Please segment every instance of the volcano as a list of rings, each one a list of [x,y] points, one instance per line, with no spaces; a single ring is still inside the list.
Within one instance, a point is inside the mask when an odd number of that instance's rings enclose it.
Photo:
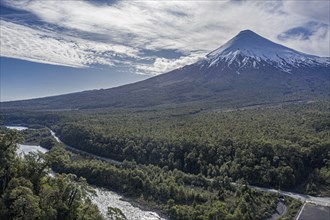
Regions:
[[[84,109],[107,108],[139,108],[161,106],[173,106],[190,105],[217,108],[228,108],[288,102],[317,100],[329,98],[330,68],[330,57],[320,57],[303,53],[273,42],[249,30],[244,30],[219,48],[208,54],[204,58],[193,64],[135,83],[109,89],[88,91],[44,98],[1,103],[1,109],[8,109],[16,108],[25,109]]]

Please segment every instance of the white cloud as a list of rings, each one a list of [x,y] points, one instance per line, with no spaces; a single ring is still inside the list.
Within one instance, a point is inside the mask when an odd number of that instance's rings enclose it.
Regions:
[[[175,59],[166,59],[161,56],[155,59],[153,64],[131,63],[138,71],[146,73],[157,74],[188,64],[205,54],[217,48],[243,29],[250,29],[276,42],[281,43],[276,36],[281,33],[298,26],[302,26],[311,20],[319,22],[327,22],[329,14],[326,10],[330,7],[328,1],[308,3],[307,5],[292,1],[243,1],[239,2],[225,1],[120,1],[112,5],[98,4],[87,1],[12,1],[6,0],[6,4],[17,9],[29,11],[46,23],[67,29],[73,33],[86,33],[92,37],[96,34],[102,36],[102,42],[82,39],[78,34],[74,37],[65,35],[65,33],[52,33],[56,37],[43,38],[38,35],[50,34],[43,30],[35,30],[28,26],[28,32],[12,39],[15,31],[26,32],[17,27],[9,26],[14,29],[3,34],[9,36],[3,41],[8,55],[45,62],[51,62],[79,67],[97,63],[112,65],[121,61],[115,55],[133,57],[137,60],[151,59],[138,53],[141,49],[158,50],[167,49],[179,51],[186,55]],[[329,56],[329,41],[329,28],[326,37],[319,29],[308,41],[301,39],[288,39],[284,44],[300,51],[318,55]],[[48,49],[44,50],[37,45],[44,45]],[[34,51],[30,55],[26,51]],[[53,45],[49,49],[47,45]],[[14,48],[19,46],[20,50]]]
[[[291,47],[292,48],[298,48],[302,51],[308,51],[308,53],[313,54],[320,54],[326,56],[330,56],[329,52],[330,42],[330,30],[328,26],[322,26],[324,27],[320,27],[314,31],[313,35],[309,36],[307,39],[303,36],[296,36],[292,37],[287,40],[285,40],[287,46]]]
[[[87,67],[94,64],[113,65],[112,61],[116,56],[137,57],[138,50],[126,46],[118,45],[113,45],[99,42],[91,41],[64,35],[60,35],[51,31],[34,29],[30,27],[1,20],[1,26],[0,31],[1,37],[0,41],[1,45],[1,56],[21,59],[38,62],[59,65],[75,67]]]
[[[293,15],[298,17],[298,19],[319,22],[326,25],[320,25],[318,30],[312,30],[315,31],[312,36],[309,37],[309,39],[297,38],[292,38],[286,41],[287,46],[300,50],[304,52],[318,55],[323,56],[330,56],[330,1],[318,0],[314,0],[312,1],[304,1],[303,3],[300,1],[283,1],[283,10]]]
[[[0,41],[1,45],[1,56],[9,57],[44,63],[59,65],[78,67],[85,67],[86,65],[85,61],[82,57],[86,55],[83,50],[79,50],[79,48],[75,49],[76,45],[71,42],[67,42],[47,36],[47,33],[38,31],[24,26],[4,21],[1,21],[1,27],[0,31],[1,35]]]
[[[144,64],[137,64],[135,68],[139,71],[137,72],[143,74],[147,72],[151,74],[156,75],[170,71],[196,62],[205,56],[204,54],[195,54],[187,56],[183,56],[177,59],[156,58],[153,64],[152,65]]]
[[[294,13],[300,16],[305,17],[309,19],[317,21],[321,21],[326,24],[330,25],[330,2],[326,0],[313,0],[309,1],[303,1],[305,2],[297,1],[284,1],[284,10],[285,10],[289,13]]]

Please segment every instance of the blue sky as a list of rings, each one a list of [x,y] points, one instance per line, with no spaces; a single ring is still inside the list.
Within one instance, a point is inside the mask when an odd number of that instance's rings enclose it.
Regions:
[[[87,1],[19,0],[15,1],[1,0],[0,30],[1,94],[1,101],[33,98],[86,90],[112,87],[145,79],[197,61],[233,37],[241,30],[250,29],[271,40],[303,52],[321,56],[329,56],[330,35],[329,26],[330,1],[242,1],[238,0],[218,1],[108,1]]]

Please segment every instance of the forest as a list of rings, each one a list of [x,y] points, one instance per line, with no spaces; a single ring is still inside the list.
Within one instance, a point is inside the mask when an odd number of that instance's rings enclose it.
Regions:
[[[246,182],[242,181],[236,185],[230,184],[230,179],[226,176],[210,180],[201,175],[187,174],[176,169],[170,170],[152,165],[140,165],[126,161],[121,165],[116,165],[98,160],[77,155],[67,151],[62,146],[54,146],[49,154],[50,160],[53,161],[52,168],[58,172],[63,173],[69,172],[86,178],[89,183],[100,186],[122,193],[138,202],[154,209],[159,210],[171,219],[193,220],[222,219],[228,220],[243,219],[265,219],[271,216],[279,199],[278,195],[260,192],[248,188]],[[288,205],[289,212],[287,213],[286,218],[290,219],[296,214],[301,203],[289,198],[285,198],[283,202]]]
[[[253,191],[246,186],[247,184],[301,192],[313,195],[330,195],[330,144],[329,138],[330,117],[328,102],[316,102],[307,104],[291,104],[273,107],[231,110],[179,109],[126,109],[110,110],[104,109],[90,110],[33,112],[8,112],[4,114],[4,123],[26,125],[36,130],[23,135],[31,142],[41,140],[41,145],[52,150],[50,154],[51,168],[60,173],[73,173],[79,177],[85,177],[88,183],[105,187],[132,197],[138,201],[160,210],[173,219],[216,219],[216,216],[224,216],[219,219],[264,219],[271,215],[278,198]],[[86,157],[79,156],[67,151],[56,143],[42,127],[48,127],[54,130],[65,144],[84,151],[123,162],[123,166],[118,166]],[[290,211],[288,215],[296,212],[299,204],[286,198]],[[231,182],[240,183],[238,187],[232,187]]]
[[[51,150],[46,154],[31,153],[22,158],[16,156],[17,143],[24,142],[23,137],[34,137],[38,129],[28,132],[24,131],[22,136],[17,131],[1,129],[0,141],[1,159],[2,163],[0,181],[1,185],[0,204],[0,219],[103,219],[97,207],[91,203],[90,196],[94,192],[87,184],[93,184],[119,192],[149,207],[159,210],[171,219],[265,219],[271,215],[280,197],[276,195],[254,191],[247,187],[246,182],[241,182],[236,185],[231,184],[228,177],[220,177],[210,180],[201,175],[186,174],[176,169],[172,171],[167,169],[152,165],[140,165],[126,160],[122,165],[116,165],[69,152],[60,144],[56,142],[51,142]],[[289,211],[286,216],[288,219],[296,214],[301,203],[285,197],[283,202],[289,206]],[[124,220],[126,218],[119,209],[109,207],[107,219]],[[40,143],[53,138],[49,135],[43,134]],[[50,168],[57,173],[50,176]],[[46,129],[40,129],[41,134]]]
[[[0,219],[50,219],[71,219],[103,219],[97,207],[93,204],[89,198],[88,193],[93,193],[90,189],[85,179],[72,174],[56,174],[56,176],[49,175],[50,170],[49,165],[50,164],[46,157],[38,154],[31,154],[27,155],[23,158],[18,157],[15,152],[17,148],[17,143],[23,141],[21,135],[16,131],[2,131],[1,130],[0,136]]]

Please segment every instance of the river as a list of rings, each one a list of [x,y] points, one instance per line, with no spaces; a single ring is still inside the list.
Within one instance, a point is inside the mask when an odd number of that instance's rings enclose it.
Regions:
[[[117,208],[120,208],[128,219],[137,220],[143,219],[148,220],[165,219],[160,217],[157,213],[153,212],[144,211],[121,199],[122,197],[119,195],[106,189],[96,187],[92,187],[96,190],[98,197],[93,198],[93,203],[97,204],[102,213],[105,214],[108,206],[110,205]],[[273,193],[291,197],[292,198],[302,201],[305,205],[305,203],[313,204],[324,207],[330,207],[330,197],[319,197],[296,193],[294,192],[290,192],[268,188],[252,186],[247,186],[255,190]],[[121,162],[91,154],[87,152],[79,150],[67,145],[64,146],[68,149],[74,151],[78,153],[88,155],[101,160],[109,162],[115,164],[121,164]],[[59,142],[63,143],[56,135],[51,129],[50,131],[53,137]],[[19,145],[29,151],[31,146],[27,145]],[[20,130],[24,130],[24,127],[13,126],[13,128]],[[41,146],[37,146],[36,150],[40,150]],[[213,178],[208,180],[213,181]],[[236,182],[231,184],[236,185]]]
[[[303,194],[292,192],[290,192],[268,188],[253,186],[249,185],[248,187],[249,187],[255,190],[273,193],[282,195],[290,197],[299,200],[304,203],[306,202],[309,203],[322,206],[330,207],[330,197],[320,197]],[[95,158],[115,164],[121,164],[121,162],[108,158],[102,157],[83,151],[79,150],[67,145],[65,145],[65,147],[78,153],[85,154],[86,154]],[[59,142],[61,142],[61,141],[52,130],[50,130],[53,137]],[[213,178],[208,180],[213,181]],[[231,184],[236,185],[236,182]]]
[[[106,189],[94,186],[90,186],[96,191],[96,196],[92,196],[92,200],[94,204],[96,204],[106,220],[106,214],[108,206],[113,206],[111,207],[119,208],[129,220],[165,220],[165,218],[160,217],[157,213],[150,211],[146,211],[139,208],[124,200],[122,196],[116,193]],[[42,146],[31,145],[27,145],[19,144],[18,147],[17,154],[22,157],[27,154],[31,152],[38,152],[45,153],[49,150],[41,147]],[[19,126],[5,126],[10,129],[15,129],[20,131],[23,130],[28,129],[27,127]],[[51,131],[56,140],[60,142],[60,141],[55,135],[53,131]]]

